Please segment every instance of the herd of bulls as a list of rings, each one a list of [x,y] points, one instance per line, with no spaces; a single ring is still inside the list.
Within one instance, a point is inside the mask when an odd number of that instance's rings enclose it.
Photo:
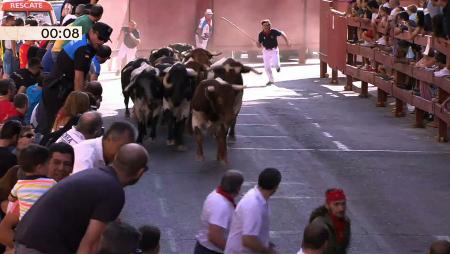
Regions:
[[[262,73],[231,58],[223,58],[213,64],[210,59],[220,54],[213,54],[209,51],[186,44],[179,43],[155,50],[151,52],[149,59],[139,58],[127,64],[123,69],[121,75],[122,90],[126,109],[125,114],[130,115],[128,105],[130,97],[133,102],[133,115],[138,125],[138,142],[142,142],[147,135],[147,129],[152,140],[156,137],[156,130],[159,117],[162,117],[168,128],[167,145],[176,145],[178,150],[185,150],[183,138],[187,122],[195,135],[197,146],[197,159],[203,160],[203,131],[207,130],[213,133],[218,143],[217,160],[227,164],[227,134],[230,139],[235,139],[235,128],[236,120],[242,104],[243,92],[244,88],[242,74],[252,72],[259,74]]]

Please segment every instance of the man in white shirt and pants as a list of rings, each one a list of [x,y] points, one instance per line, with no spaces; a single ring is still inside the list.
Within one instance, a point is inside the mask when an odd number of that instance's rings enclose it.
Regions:
[[[212,19],[213,13],[211,9],[207,9],[204,16],[200,20],[199,25],[196,30],[195,38],[196,44],[196,48],[199,48],[206,49],[208,41],[212,33]]]
[[[194,254],[214,254],[223,253],[226,243],[227,236],[230,226],[232,217],[236,206],[235,199],[239,194],[244,179],[240,171],[233,170],[229,170],[222,177],[220,185],[209,194],[204,202],[201,217],[201,228],[196,237],[197,241]]]
[[[281,181],[281,174],[276,168],[265,168],[260,174],[258,180],[258,185],[246,193],[239,203],[234,213],[224,253],[227,254],[276,254],[275,246],[269,241],[269,231],[270,227],[269,216],[270,213],[267,201],[276,191]]]

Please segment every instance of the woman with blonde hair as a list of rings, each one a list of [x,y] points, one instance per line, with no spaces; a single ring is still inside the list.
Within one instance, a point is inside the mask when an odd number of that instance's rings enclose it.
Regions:
[[[62,128],[72,120],[76,118],[81,114],[90,110],[90,102],[89,97],[86,93],[78,91],[74,91],[69,94],[63,106],[59,111],[57,115],[53,125],[52,132],[57,131]]]

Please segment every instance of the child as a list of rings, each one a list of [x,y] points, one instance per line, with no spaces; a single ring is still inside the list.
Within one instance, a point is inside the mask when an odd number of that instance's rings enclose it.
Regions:
[[[20,216],[21,220],[28,210],[33,206],[36,201],[52,187],[56,184],[56,181],[47,177],[49,153],[48,149],[42,146],[33,144],[21,151],[19,155],[18,162],[22,169],[25,173],[25,177],[19,179],[11,191],[9,198],[10,203],[11,202],[19,201]]]

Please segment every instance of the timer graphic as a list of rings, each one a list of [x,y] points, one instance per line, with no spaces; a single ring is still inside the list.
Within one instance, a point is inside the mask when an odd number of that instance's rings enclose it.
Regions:
[[[4,27],[0,27],[0,40],[82,40],[82,30],[81,26],[32,26],[22,26],[8,27],[2,26]]]

